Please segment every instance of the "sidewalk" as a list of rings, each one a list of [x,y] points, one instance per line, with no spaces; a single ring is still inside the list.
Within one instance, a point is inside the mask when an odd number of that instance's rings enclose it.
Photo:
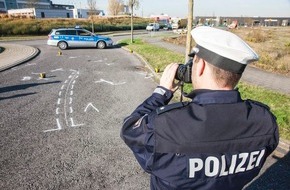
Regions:
[[[2,47],[6,49],[1,53],[0,54],[0,71],[2,71],[15,66],[19,64],[23,63],[31,59],[32,59],[38,55],[39,51],[38,49],[33,47],[22,45],[16,44],[12,44],[0,43],[0,47]]]

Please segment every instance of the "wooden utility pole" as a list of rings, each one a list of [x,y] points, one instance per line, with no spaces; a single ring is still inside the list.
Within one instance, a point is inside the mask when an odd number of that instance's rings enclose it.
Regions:
[[[191,51],[192,50],[193,42],[191,35],[191,33],[193,22],[193,12],[194,4],[194,0],[188,0],[188,15],[187,32],[186,47],[185,58],[185,62],[189,62],[187,61],[191,58],[189,57],[188,56],[188,55]]]
[[[128,6],[130,7],[131,11],[131,43],[132,43],[134,42],[133,37],[133,14],[134,14],[133,12],[134,8],[137,9],[139,8],[139,0],[128,0]]]

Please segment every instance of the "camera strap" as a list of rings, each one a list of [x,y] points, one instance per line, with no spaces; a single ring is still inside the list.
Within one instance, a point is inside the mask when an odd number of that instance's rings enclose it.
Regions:
[[[183,100],[183,96],[186,97],[187,95],[188,94],[184,92],[184,82],[182,81],[180,85],[181,94],[180,97],[180,102],[184,101]]]

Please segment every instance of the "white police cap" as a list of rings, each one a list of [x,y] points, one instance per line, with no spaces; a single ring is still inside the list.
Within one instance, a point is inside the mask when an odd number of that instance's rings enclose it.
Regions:
[[[259,56],[255,52],[249,45],[236,35],[230,32],[223,30],[205,26],[201,26],[192,30],[191,34],[197,45],[193,48],[193,52],[188,55],[192,57],[196,54],[199,57],[205,60],[209,63],[215,65],[215,66],[225,70],[230,71],[234,73],[242,74],[247,64],[258,60]]]

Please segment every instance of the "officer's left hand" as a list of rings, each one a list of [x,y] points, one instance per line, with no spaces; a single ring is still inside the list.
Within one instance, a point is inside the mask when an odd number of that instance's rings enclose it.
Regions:
[[[176,73],[178,66],[178,64],[177,63],[173,63],[169,65],[165,68],[165,69],[160,80],[160,86],[161,86],[167,89],[172,91],[173,92],[177,89],[178,85],[179,84],[175,84],[174,81]]]

